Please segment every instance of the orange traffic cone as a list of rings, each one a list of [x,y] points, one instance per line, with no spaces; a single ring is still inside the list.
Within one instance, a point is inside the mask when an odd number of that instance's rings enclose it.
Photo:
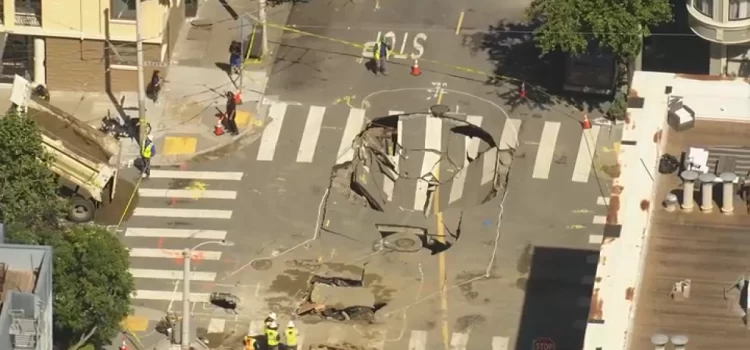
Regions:
[[[224,117],[223,118],[223,115],[217,117],[217,123],[215,126],[214,133],[216,136],[220,136],[224,134],[225,132],[222,122]]]
[[[411,68],[411,75],[416,76],[418,76],[422,74],[421,68],[420,68],[418,64],[418,60],[415,59],[414,62],[413,66]]]
[[[242,93],[241,90],[238,90],[234,95],[234,101],[236,105],[240,105],[243,103],[241,93]]]
[[[591,129],[592,126],[590,121],[588,118],[587,113],[584,113],[583,116],[582,126],[584,130]]]

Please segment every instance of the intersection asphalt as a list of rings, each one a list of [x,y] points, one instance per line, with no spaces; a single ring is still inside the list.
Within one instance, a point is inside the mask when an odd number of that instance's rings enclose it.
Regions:
[[[236,191],[236,198],[170,198],[140,198],[140,207],[231,211],[231,218],[200,218],[196,212],[181,212],[190,218],[131,217],[123,227],[123,236],[128,228],[167,228],[200,231],[204,240],[180,236],[173,240],[162,236],[124,238],[129,246],[161,250],[185,248],[210,238],[222,237],[235,243],[234,247],[204,246],[201,250],[222,252],[217,261],[200,254],[194,271],[204,272],[192,286],[198,302],[212,291],[234,292],[244,301],[238,316],[199,302],[193,310],[196,323],[224,342],[237,341],[218,333],[242,335],[272,309],[286,321],[295,309],[311,275],[327,264],[329,269],[345,269],[365,265],[377,297],[387,302],[376,325],[365,327],[307,320],[302,327],[305,343],[345,340],[381,348],[420,350],[444,348],[463,349],[528,349],[535,338],[550,337],[561,348],[576,348],[583,331],[579,323],[586,320],[590,290],[586,276],[592,276],[605,207],[618,132],[605,129],[582,131],[575,112],[563,106],[543,110],[524,104],[513,110],[497,95],[512,87],[486,85],[484,77],[460,72],[446,66],[422,61],[423,75],[410,76],[411,54],[419,54],[422,45],[423,58],[492,72],[487,52],[472,52],[472,43],[501,18],[519,19],[524,4],[469,2],[394,1],[341,1],[295,4],[287,25],[319,36],[307,36],[289,31],[284,35],[267,91],[272,101],[269,112],[272,120],[257,143],[214,160],[191,164],[175,171],[196,171],[239,180],[151,179],[149,184],[158,189],[184,189],[191,193],[212,190]],[[482,126],[497,140],[517,145],[506,186],[509,193],[463,213],[462,238],[441,257],[426,252],[403,254],[379,250],[369,222],[370,211],[335,190],[345,185],[331,180],[331,169],[342,148],[365,121],[397,112],[423,111],[439,101],[461,115],[482,116]],[[376,40],[378,34],[395,33],[394,47],[408,57],[392,59],[387,76],[375,76],[366,69],[361,47],[328,39],[360,44]],[[180,273],[169,273],[169,278],[137,278],[138,289],[166,291],[156,300],[136,300],[136,304],[164,310],[176,296],[173,292]],[[170,253],[157,258],[133,257],[134,268],[180,270],[181,261]],[[345,232],[326,230],[326,217],[345,218]],[[462,10],[464,14],[462,34],[454,34]],[[445,222],[456,222],[459,214],[445,213]],[[161,273],[137,271],[143,276],[165,276]]]

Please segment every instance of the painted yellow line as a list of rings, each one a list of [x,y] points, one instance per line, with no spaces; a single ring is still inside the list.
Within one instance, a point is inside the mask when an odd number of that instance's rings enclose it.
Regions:
[[[439,261],[439,276],[441,307],[441,327],[443,342],[446,350],[448,350],[450,345],[450,336],[447,313],[448,309],[448,303],[446,290],[447,280],[447,271],[445,252],[443,252],[438,255]],[[440,210],[440,186],[437,186],[433,201],[433,211],[436,217],[437,235],[437,239],[441,244],[445,244],[445,234],[443,216]],[[441,87],[438,91],[437,104],[441,104],[443,97],[443,91]],[[440,170],[439,164],[434,172],[435,180],[439,182]]]
[[[462,11],[460,14],[457,25],[455,33],[457,35],[459,35],[461,29],[465,14],[466,13]]]

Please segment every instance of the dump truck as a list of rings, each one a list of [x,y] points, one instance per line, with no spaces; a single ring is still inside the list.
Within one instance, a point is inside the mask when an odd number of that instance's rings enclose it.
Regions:
[[[121,152],[120,144],[116,139],[100,131],[40,98],[33,96],[32,91],[35,85],[16,75],[11,96],[12,108],[19,108],[25,116],[36,121],[42,133],[42,146],[53,157],[49,169],[56,174],[60,187],[59,194],[70,199],[70,206],[67,210],[67,218],[73,222],[88,222],[94,218],[96,209],[106,201],[110,201],[115,195]]]

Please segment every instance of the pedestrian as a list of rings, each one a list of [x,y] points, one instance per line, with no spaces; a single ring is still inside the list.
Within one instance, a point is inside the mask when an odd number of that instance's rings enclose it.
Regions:
[[[237,135],[239,134],[238,129],[236,122],[236,102],[234,94],[231,92],[227,92],[226,95],[227,100],[226,103],[226,112],[225,112],[227,123],[228,130],[230,134]]]
[[[155,70],[152,75],[151,80],[149,84],[148,89],[150,92],[151,97],[154,103],[157,103],[160,91],[163,83],[163,79],[160,74],[160,70]]]
[[[294,321],[289,321],[286,328],[285,333],[285,339],[286,345],[285,350],[297,350],[299,332],[295,325]]]
[[[280,336],[278,332],[278,325],[275,321],[271,322],[266,330],[267,346],[267,350],[279,350],[280,340]]]
[[[141,151],[141,158],[142,162],[141,177],[150,178],[150,172],[151,158],[155,155],[156,151],[155,146],[153,142],[152,135],[149,134],[146,139],[143,143]]]
[[[240,74],[242,62],[242,50],[241,43],[236,41],[231,41],[229,50],[230,56],[230,75],[236,74]]]
[[[383,38],[378,42],[376,42],[373,51],[373,56],[375,63],[376,75],[378,72],[386,76],[386,70],[385,65],[386,61],[389,57],[392,49],[389,43],[385,40],[387,39]]]

